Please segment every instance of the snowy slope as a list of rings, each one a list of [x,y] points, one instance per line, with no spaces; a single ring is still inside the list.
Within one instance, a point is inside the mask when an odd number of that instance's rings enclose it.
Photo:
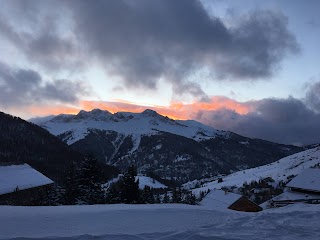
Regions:
[[[208,189],[221,189],[221,187],[230,186],[234,186],[238,187],[242,186],[244,182],[250,183],[252,181],[257,181],[268,177],[272,177],[275,181],[286,180],[288,176],[297,175],[305,169],[312,167],[315,165],[320,163],[320,147],[310,149],[281,159],[273,163],[258,167],[236,172],[227,176],[223,177],[223,182],[218,183],[218,180],[213,181],[205,184],[200,188],[197,188],[192,191],[196,194],[200,194],[200,191],[205,191]],[[187,188],[188,184],[183,185]]]
[[[145,186],[148,186],[152,188],[167,188],[167,186],[161,183],[156,180],[149,177],[138,175],[140,176],[136,176],[136,182],[139,178],[139,187],[140,189],[144,189]],[[112,179],[105,184],[103,185],[106,187],[108,187],[110,184],[115,183],[124,175],[120,174],[119,173],[118,177]]]
[[[53,181],[31,167],[27,163],[22,165],[0,166],[0,195],[13,192],[18,188],[20,190],[36,187],[53,183]]]
[[[136,176],[136,180],[139,179],[139,187],[140,189],[144,189],[145,186],[148,186],[152,188],[167,188],[167,186],[165,186],[165,185],[161,183],[156,180],[149,177],[143,176]]]
[[[122,205],[115,205],[67,206],[45,207],[22,207],[0,206],[0,239],[56,239],[73,240],[77,239],[86,240],[96,239],[101,240],[149,240],[154,239],[169,240],[188,239],[192,240],[231,239],[251,239],[262,240],[266,239],[283,240],[302,239],[315,240],[320,239],[319,225],[320,219],[320,205],[297,205],[267,210],[257,213],[248,213],[232,211],[223,211],[211,210],[204,207],[178,204]]]
[[[213,138],[218,135],[221,136],[227,136],[228,132],[217,130],[195,121],[175,121],[159,114],[151,110],[146,110],[141,113],[136,113],[120,112],[113,114],[107,111],[96,109],[88,112],[82,110],[76,115],[70,115],[62,114],[48,120],[32,119],[35,123],[45,128],[54,135],[59,135],[68,132],[72,132],[73,137],[66,140],[69,145],[82,139],[89,133],[89,129],[109,130],[117,132],[126,136],[131,135],[139,141],[141,135],[151,135],[156,134],[159,132],[166,132],[194,139],[199,141],[200,140]]]

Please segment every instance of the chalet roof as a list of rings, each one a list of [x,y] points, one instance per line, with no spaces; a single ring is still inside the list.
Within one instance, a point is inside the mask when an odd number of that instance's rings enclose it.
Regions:
[[[53,181],[42,174],[27,164],[21,165],[0,166],[0,195],[10,193],[15,191],[18,186],[19,191],[20,190],[41,186],[53,183]]]
[[[310,168],[305,170],[290,181],[287,185],[287,187],[293,188],[297,188],[311,191],[320,192],[320,169],[314,168]]]
[[[319,199],[320,199],[320,196],[315,194],[310,194],[295,192],[289,191],[287,191],[277,196],[272,199],[274,201],[289,201],[302,200]]]
[[[200,205],[206,206],[207,207],[211,209],[226,209],[235,202],[243,196],[241,195],[229,192],[226,192],[223,190],[214,189],[210,191],[200,203]]]

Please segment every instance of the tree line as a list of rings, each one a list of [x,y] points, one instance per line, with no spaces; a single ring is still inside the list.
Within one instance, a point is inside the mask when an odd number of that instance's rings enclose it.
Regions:
[[[139,188],[139,178],[136,178],[137,174],[136,166],[129,166],[128,168],[116,182],[107,185],[103,172],[98,161],[92,157],[87,157],[79,164],[72,163],[66,171],[64,183],[51,189],[44,195],[40,196],[36,205],[68,205],[91,204],[113,204],[117,203],[134,204],[174,203],[197,204],[201,199],[197,197],[190,191],[175,187],[171,188],[166,188],[156,189],[146,186],[142,189]],[[200,197],[204,197],[202,193]]]

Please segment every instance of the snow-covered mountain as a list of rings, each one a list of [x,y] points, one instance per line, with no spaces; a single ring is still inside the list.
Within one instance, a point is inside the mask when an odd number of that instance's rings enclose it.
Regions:
[[[67,115],[63,114],[52,118],[38,119],[33,119],[34,122],[60,138],[74,149],[84,154],[93,154],[102,162],[116,166],[121,169],[125,169],[131,164],[136,165],[140,173],[154,172],[164,178],[173,179],[183,182],[193,179],[253,167],[273,162],[282,157],[301,151],[299,147],[277,144],[262,140],[246,138],[227,131],[221,131],[192,120],[174,120],[147,109],[141,113],[119,112],[114,114],[100,109],[95,109],[91,111],[81,111],[76,115]]]
[[[110,131],[114,131],[125,136],[132,136],[137,146],[139,144],[141,136],[146,135],[155,135],[161,132],[166,132],[189,138],[198,141],[212,138],[219,136],[228,137],[229,132],[217,130],[192,120],[185,121],[177,120],[175,121],[163,116],[152,110],[147,109],[141,113],[120,112],[113,114],[105,110],[95,109],[89,112],[82,110],[76,115],[70,115],[62,114],[52,118],[44,118],[42,122],[41,119],[33,119],[34,123],[38,124],[48,130],[55,135],[61,135],[65,133],[71,133],[65,135],[63,140],[70,145],[84,138],[89,134],[91,129],[96,129]]]
[[[223,187],[241,187],[245,182],[249,183],[252,181],[258,181],[270,177],[277,182],[282,181],[287,181],[291,177],[297,175],[303,171],[303,170],[320,164],[320,147],[317,147],[288,156],[277,161],[269,164],[233,173],[227,176],[222,177],[222,182],[218,181],[218,179],[203,184],[202,187],[194,189],[193,192],[197,194],[201,191],[205,191],[209,189],[220,189]],[[194,181],[184,184],[184,187],[189,189],[195,186],[197,181]]]

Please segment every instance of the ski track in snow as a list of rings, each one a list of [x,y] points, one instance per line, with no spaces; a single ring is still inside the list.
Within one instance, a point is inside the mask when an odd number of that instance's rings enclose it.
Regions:
[[[118,240],[122,239],[139,240],[159,239],[164,240],[191,239],[199,240],[212,239],[291,239],[308,239],[313,240],[320,239],[319,225],[320,219],[320,205],[295,205],[276,209],[272,209],[257,213],[245,213],[228,210],[220,211],[207,209],[203,207],[178,204],[146,205],[128,205],[119,204],[115,205],[73,206],[43,207],[22,207],[0,206],[0,239],[55,239],[64,240],[78,239],[85,240],[94,239],[105,240],[109,239]]]

